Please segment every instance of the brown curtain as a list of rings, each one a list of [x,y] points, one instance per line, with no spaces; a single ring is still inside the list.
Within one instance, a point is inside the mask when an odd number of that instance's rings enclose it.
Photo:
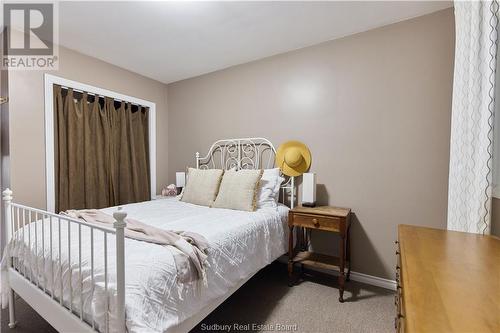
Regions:
[[[118,103],[109,97],[89,96],[85,92],[78,97],[72,89],[63,89],[55,84],[54,89],[56,190],[56,211],[63,211],[69,209],[100,208],[134,202],[149,200],[150,196],[149,144],[148,127],[148,108],[133,106],[124,102]]]

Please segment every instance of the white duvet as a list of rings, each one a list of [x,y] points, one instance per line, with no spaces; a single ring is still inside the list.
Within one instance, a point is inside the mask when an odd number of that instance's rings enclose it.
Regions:
[[[281,205],[276,208],[263,208],[253,212],[248,212],[204,207],[181,202],[176,199],[162,199],[123,206],[129,217],[157,227],[169,230],[179,230],[196,232],[206,237],[210,244],[207,273],[208,286],[197,283],[187,285],[176,282],[176,271],[172,255],[176,249],[130,239],[125,239],[126,324],[129,332],[167,332],[195,314],[212,301],[224,295],[233,287],[285,253],[287,236],[286,219],[288,209]],[[38,262],[37,268],[32,271],[32,280],[47,290],[53,291],[56,298],[60,299],[61,279],[61,266],[63,285],[68,286],[71,272],[71,286],[63,289],[64,303],[69,306],[70,292],[73,296],[72,309],[78,316],[83,302],[83,318],[102,332],[108,319],[111,333],[115,326],[113,315],[115,296],[115,244],[114,235],[108,235],[108,281],[106,298],[104,278],[104,239],[102,232],[94,231],[94,280],[92,284],[91,272],[90,231],[84,226],[81,231],[82,253],[82,268],[80,276],[78,247],[79,231],[73,224],[70,231],[71,245],[69,251],[67,240],[68,230],[66,221],[61,221],[61,264],[59,267],[59,230],[57,221],[52,221],[52,262],[50,258],[50,235],[49,222],[46,218],[20,230],[16,234],[18,241],[9,243],[5,252],[14,256],[22,273],[28,265],[23,265],[23,261]],[[5,276],[7,265],[2,262],[2,306],[6,305],[7,280]],[[38,228],[37,251],[34,250],[34,227]],[[29,231],[31,234],[31,252],[27,248]],[[68,252],[71,252],[71,271],[68,265]],[[112,214],[115,208],[109,208],[102,211]],[[83,298],[78,296],[83,285]],[[43,242],[41,236],[42,225],[44,232]]]

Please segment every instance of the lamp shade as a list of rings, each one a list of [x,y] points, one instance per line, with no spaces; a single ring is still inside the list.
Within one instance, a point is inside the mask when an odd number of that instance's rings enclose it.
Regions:
[[[176,172],[176,187],[184,187],[185,185],[186,173],[184,172]]]
[[[316,174],[314,173],[304,173],[302,176],[302,206],[310,207],[314,207],[316,203]]]
[[[285,175],[292,176],[300,176],[305,172],[309,170],[311,164],[312,158],[311,154],[309,150],[306,145],[298,141],[288,141],[279,146],[276,155],[276,164],[281,170]]]

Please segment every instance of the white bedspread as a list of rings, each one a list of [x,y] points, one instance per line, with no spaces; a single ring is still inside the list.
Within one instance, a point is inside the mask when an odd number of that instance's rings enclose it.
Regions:
[[[176,199],[162,199],[123,206],[128,216],[157,227],[169,230],[179,230],[196,232],[206,237],[210,244],[207,274],[208,286],[204,287],[199,283],[187,285],[178,283],[172,253],[175,249],[129,239],[125,239],[126,312],[128,332],[165,332],[195,314],[212,301],[225,294],[233,287],[285,253],[287,235],[286,220],[288,208],[281,205],[277,208],[266,208],[253,212],[247,212],[203,207],[181,202]],[[91,272],[90,231],[84,226],[81,231],[82,253],[82,268],[80,277],[78,245],[79,233],[78,227],[71,226],[71,271],[68,265],[67,223],[61,222],[61,247],[61,266],[59,264],[59,230],[57,221],[52,222],[53,245],[51,262],[50,258],[50,234],[48,219],[31,224],[16,233],[19,241],[8,245],[7,251],[20,258],[21,273],[26,265],[22,265],[22,260],[38,260],[38,269],[34,270],[32,279],[48,290],[54,290],[55,296],[60,298],[61,276],[61,267],[63,284],[68,287],[71,272],[71,288],[63,288],[63,300],[68,306],[71,292],[73,296],[72,309],[79,314],[83,302],[83,315],[87,322],[93,322],[102,331],[108,314],[112,333],[114,325],[115,240],[113,235],[108,235],[108,293],[109,297],[105,297],[104,270],[104,238],[102,232],[94,232],[94,280],[92,284]],[[5,278],[6,265],[2,262],[2,305],[5,305],[7,282]],[[38,228],[37,250],[27,251],[29,228],[31,233],[31,244],[34,249],[34,227]],[[112,214],[115,209],[109,208],[102,211]],[[83,285],[83,300],[78,296]],[[42,224],[44,232],[43,243],[41,234]],[[54,289],[52,283],[52,274],[54,278]]]

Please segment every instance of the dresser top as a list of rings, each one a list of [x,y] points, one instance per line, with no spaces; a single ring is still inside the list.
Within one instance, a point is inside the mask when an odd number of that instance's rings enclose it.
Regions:
[[[305,207],[300,206],[292,209],[292,212],[297,213],[311,214],[338,217],[347,217],[351,211],[349,208],[342,208],[330,206]]]
[[[403,299],[405,311],[405,332],[500,332],[500,239],[488,236],[404,225],[400,225],[398,231],[401,260]]]

